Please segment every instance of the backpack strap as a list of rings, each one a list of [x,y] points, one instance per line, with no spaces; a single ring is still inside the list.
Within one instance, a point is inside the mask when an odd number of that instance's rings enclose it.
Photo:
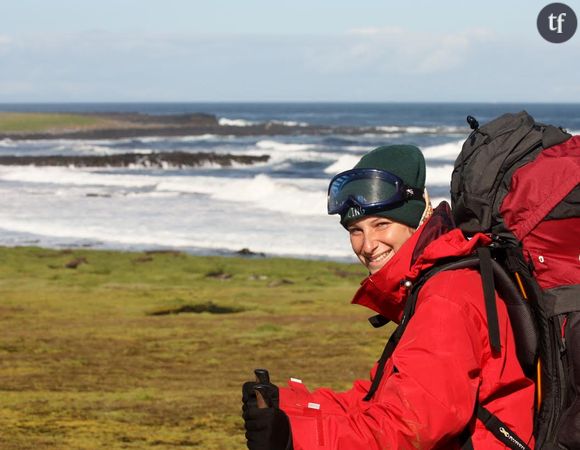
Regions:
[[[478,404],[476,414],[477,417],[494,436],[507,447],[514,450],[531,450],[527,443],[516,434],[506,425],[502,422],[493,414],[485,408]],[[461,448],[463,450],[474,450],[473,443],[470,435],[465,441]]]
[[[494,273],[492,265],[491,252],[489,247],[480,247],[477,250],[483,287],[483,291],[487,317],[488,325],[488,332],[491,350],[494,355],[500,354],[501,350],[499,326],[496,300],[495,295]]]
[[[437,273],[447,270],[451,270],[476,266],[478,261],[478,257],[468,257],[435,266],[424,273],[413,286],[410,281],[406,281],[411,291],[406,303],[401,322],[389,338],[381,356],[379,360],[376,372],[370,388],[363,400],[370,401],[376,392],[384,374],[384,370],[386,363],[393,353],[405,330],[410,320],[414,314],[419,292],[423,285],[433,276]],[[372,321],[378,317],[374,316],[370,320],[374,327],[375,325]]]

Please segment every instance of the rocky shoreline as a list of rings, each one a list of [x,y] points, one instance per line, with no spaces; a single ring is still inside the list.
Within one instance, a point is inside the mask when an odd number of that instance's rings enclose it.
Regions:
[[[332,134],[353,135],[359,135],[370,133],[389,134],[389,132],[376,127],[344,127],[305,125],[294,125],[277,122],[250,124],[243,126],[221,125],[216,116],[204,113],[169,115],[151,115],[135,113],[128,114],[122,113],[92,113],[90,114],[74,114],[80,116],[89,116],[107,120],[109,124],[105,127],[81,127],[65,129],[47,130],[36,132],[8,132],[0,133],[0,139],[21,140],[80,139],[92,140],[109,139],[119,139],[143,137],[195,136],[207,134],[220,135],[249,136],[264,135],[268,136],[279,135],[328,135]]]
[[[0,165],[17,166],[64,166],[87,167],[123,167],[136,166],[165,168],[170,167],[180,168],[191,167],[196,167],[208,164],[218,165],[222,167],[228,167],[234,164],[249,165],[269,161],[269,155],[242,155],[207,153],[164,152],[156,153],[127,153],[111,155],[100,155],[96,156],[90,155],[76,156],[55,155],[45,156],[0,156]]]

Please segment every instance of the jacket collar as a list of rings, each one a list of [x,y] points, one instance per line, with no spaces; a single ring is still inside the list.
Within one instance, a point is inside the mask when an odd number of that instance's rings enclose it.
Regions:
[[[407,280],[412,282],[417,279],[420,273],[432,266],[441,258],[466,256],[474,252],[475,248],[489,244],[490,240],[486,235],[478,234],[467,241],[460,229],[454,227],[449,206],[446,202],[442,202],[434,211],[433,216],[412,235],[386,265],[374,274],[370,275],[361,282],[361,286],[353,298],[352,303],[365,306],[393,321],[400,322],[403,312],[406,298],[408,293],[405,284]]]

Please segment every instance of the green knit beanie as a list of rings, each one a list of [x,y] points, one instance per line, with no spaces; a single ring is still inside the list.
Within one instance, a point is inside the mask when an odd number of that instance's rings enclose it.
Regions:
[[[391,145],[378,147],[367,154],[356,164],[354,168],[371,168],[384,170],[400,177],[407,186],[424,189],[425,185],[425,176],[426,170],[424,156],[416,146],[408,145]],[[413,228],[417,228],[426,206],[424,200],[411,199],[388,207],[378,212],[373,212],[369,215],[386,217],[394,221],[402,223]],[[363,217],[354,208],[350,208],[341,217],[341,224],[346,227],[354,220]]]

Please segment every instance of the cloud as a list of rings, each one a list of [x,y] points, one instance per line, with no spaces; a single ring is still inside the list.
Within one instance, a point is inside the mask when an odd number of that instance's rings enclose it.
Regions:
[[[364,36],[384,36],[397,35],[405,32],[404,28],[400,27],[381,27],[383,28],[375,27],[367,27],[363,28],[359,28],[351,29],[346,32],[347,35]]]
[[[0,98],[5,97],[9,98],[16,95],[27,95],[34,91],[35,87],[34,83],[27,82],[21,81],[0,81]]]
[[[470,51],[483,42],[493,42],[496,38],[492,30],[478,29],[454,33],[414,32],[398,27],[388,27],[386,28],[362,28],[350,30],[335,40],[335,46],[314,47],[308,60],[312,68],[328,73],[333,72],[355,73],[366,70],[386,74],[425,74],[450,72],[465,63]]]
[[[14,39],[0,37],[0,51],[3,69],[0,73],[0,101],[258,101],[262,100],[389,101],[511,101],[555,101],[580,97],[575,89],[557,92],[553,86],[575,86],[578,63],[569,57],[579,45],[547,45],[533,34],[530,39],[507,39],[485,29],[450,32],[415,32],[399,27],[354,29],[341,34],[293,35],[201,34],[144,32],[140,33],[94,31],[56,34],[19,35]],[[568,67],[558,73],[558,83],[549,83],[556,67]]]
[[[5,35],[1,35],[0,33],[0,53],[4,54],[10,47],[12,45],[14,41],[12,37]]]
[[[446,35],[440,37],[434,41],[425,46],[421,46],[416,50],[418,54],[416,59],[417,65],[415,69],[410,72],[421,73],[446,72],[454,69],[466,62],[466,57],[472,47],[470,41],[467,37],[460,35]]]

